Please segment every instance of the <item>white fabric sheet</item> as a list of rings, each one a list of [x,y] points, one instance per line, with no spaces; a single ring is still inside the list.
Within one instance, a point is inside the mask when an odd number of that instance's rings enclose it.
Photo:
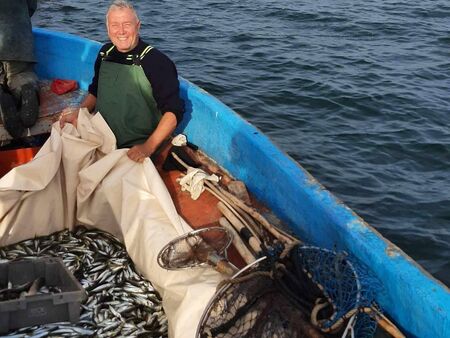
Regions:
[[[160,249],[171,240],[184,233],[192,230],[177,213],[167,189],[150,159],[146,159],[142,165],[127,158],[126,149],[117,150],[115,137],[100,114],[93,116],[81,108],[77,128],[67,123],[62,131],[57,121],[53,126],[50,137],[32,161],[12,170],[0,180],[0,247],[26,239],[48,234],[65,229],[73,229],[78,223],[110,232],[123,241],[130,256],[138,268],[160,293],[168,320],[170,337],[193,338],[201,315],[222,276],[210,268],[169,271],[160,268],[156,261]]]

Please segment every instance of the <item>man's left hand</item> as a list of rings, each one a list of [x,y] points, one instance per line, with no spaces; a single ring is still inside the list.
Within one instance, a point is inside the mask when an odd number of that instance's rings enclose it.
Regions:
[[[148,150],[145,144],[140,144],[134,146],[128,150],[127,154],[130,159],[137,162],[142,163],[148,157],[153,153],[149,150]]]

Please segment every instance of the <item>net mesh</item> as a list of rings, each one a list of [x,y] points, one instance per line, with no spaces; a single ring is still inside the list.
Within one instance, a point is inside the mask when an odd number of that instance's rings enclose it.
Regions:
[[[370,278],[362,281],[369,277],[360,272],[364,268],[351,263],[345,253],[309,246],[297,246],[291,252],[290,257],[284,260],[276,259],[260,264],[244,275],[240,276],[218,291],[205,312],[199,326],[197,337],[220,337],[229,338],[234,337],[341,337],[351,316],[355,316],[347,337],[373,337],[377,323],[368,315],[359,311],[363,307],[370,306],[373,301],[374,284]],[[317,327],[312,325],[310,319],[317,299],[323,299],[327,305],[317,313]]]
[[[357,315],[355,324],[353,328],[354,336],[354,337],[363,338],[369,338],[373,337],[376,331],[377,327],[376,323],[372,317],[365,313],[358,313]],[[348,333],[347,337],[351,337],[350,333],[349,335]]]
[[[199,329],[197,337],[208,337],[227,338],[246,337],[250,338],[271,337],[287,338],[294,337],[321,337],[320,333],[309,323],[306,315],[292,304],[277,284],[276,280],[271,277],[270,273],[251,273],[236,282],[227,285],[220,290],[207,309]]]
[[[366,315],[356,313],[363,308],[373,306],[375,290],[380,286],[378,281],[368,273],[368,270],[354,260],[350,261],[349,256],[344,252],[337,252],[321,248],[310,246],[298,246],[290,255],[296,269],[300,269],[307,273],[313,282],[320,287],[329,303],[333,306],[331,315],[324,314],[322,319],[319,320],[319,327],[324,330],[331,329],[343,321],[349,318],[353,315],[357,315],[354,331],[357,337],[372,337],[376,328],[376,321]]]
[[[211,227],[191,232],[168,243],[160,252],[158,258],[158,262],[163,268],[170,269],[175,269],[192,267],[207,263],[208,254],[212,252],[223,254],[231,241],[230,235],[226,229],[215,227]]]

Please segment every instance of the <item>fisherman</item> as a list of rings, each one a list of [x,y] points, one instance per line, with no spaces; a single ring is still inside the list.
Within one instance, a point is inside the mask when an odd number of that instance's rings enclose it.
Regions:
[[[31,17],[34,13],[37,7],[37,0],[0,0],[0,114],[4,127],[13,138],[20,138],[23,134],[25,129],[33,126],[37,121],[39,110],[39,94],[38,79],[33,69],[35,61],[33,50],[33,39]]]
[[[127,153],[128,157],[133,160],[139,162],[152,155],[164,141],[173,131],[182,118],[184,111],[184,104],[179,94],[179,84],[176,67],[168,57],[157,49],[149,45],[139,38],[140,21],[134,8],[127,0],[114,0],[106,13],[106,23],[108,34],[111,42],[102,46],[96,60],[94,68],[95,72],[92,82],[88,89],[88,94],[81,104],[81,108],[86,108],[91,112],[99,112],[106,121],[116,137],[118,148],[130,148]],[[75,108],[67,108],[62,111],[60,118],[61,128],[67,122],[76,124],[80,107]]]

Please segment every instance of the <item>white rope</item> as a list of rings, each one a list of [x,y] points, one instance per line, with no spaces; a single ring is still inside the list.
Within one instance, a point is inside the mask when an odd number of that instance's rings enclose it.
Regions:
[[[183,146],[187,145],[187,139],[185,135],[181,134],[180,134],[176,136],[171,140],[172,145],[177,146]]]
[[[190,192],[191,197],[193,200],[197,200],[201,194],[205,189],[204,185],[206,180],[215,182],[219,182],[219,178],[216,174],[209,175],[204,171],[198,168],[188,167],[186,175],[179,180],[179,183],[181,186],[182,191],[186,191]]]

